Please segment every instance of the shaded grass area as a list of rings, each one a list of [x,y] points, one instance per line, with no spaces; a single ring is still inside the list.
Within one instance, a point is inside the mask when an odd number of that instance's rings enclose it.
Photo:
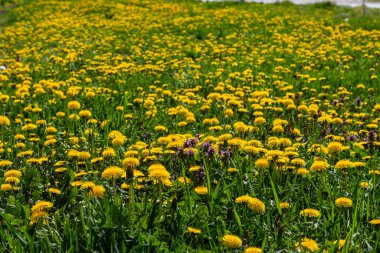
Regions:
[[[4,26],[10,25],[17,21],[17,14],[12,10],[20,6],[30,3],[31,0],[0,0],[0,29]]]

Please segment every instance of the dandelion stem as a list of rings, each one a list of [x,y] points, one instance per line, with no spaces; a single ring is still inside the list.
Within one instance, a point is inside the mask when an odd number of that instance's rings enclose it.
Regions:
[[[133,179],[130,179],[129,196],[129,214],[130,222],[133,223],[134,219],[134,213],[135,209],[134,204],[134,183]]]
[[[114,177],[112,180],[112,184],[113,194],[114,196],[116,192],[116,180]]]
[[[160,219],[162,208],[162,202],[163,198],[162,185],[161,183],[158,183],[158,211],[157,218]]]
[[[189,207],[189,211],[191,215],[192,213],[192,208],[190,198],[190,192],[189,187],[187,181],[187,179],[185,171],[184,166],[182,166],[182,174],[184,178],[185,188],[186,188],[187,202]]]

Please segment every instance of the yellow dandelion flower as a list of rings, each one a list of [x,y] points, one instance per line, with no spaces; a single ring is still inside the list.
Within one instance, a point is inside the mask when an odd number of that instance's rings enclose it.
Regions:
[[[276,159],[276,158],[284,156],[284,152],[280,150],[270,150],[266,152],[265,156],[270,160]]]
[[[194,188],[195,192],[199,195],[204,195],[208,194],[208,190],[207,187],[203,186],[198,186]]]
[[[120,131],[116,130],[112,130],[108,135],[108,138],[112,139],[119,138],[126,138]]]
[[[182,175],[181,178],[180,176],[177,180],[182,184],[185,184],[185,180],[186,180],[186,184],[187,182],[188,184],[192,182],[191,179],[186,177],[185,179]]]
[[[198,171],[201,167],[202,166],[193,166],[191,167],[190,167],[189,171],[192,172]]]
[[[57,143],[57,140],[55,139],[52,139],[48,140],[44,142],[44,146],[51,146]]]
[[[252,198],[248,200],[247,205],[249,209],[256,213],[260,213],[261,214],[265,213],[266,208],[264,203],[260,200],[256,198]]]
[[[236,249],[242,247],[242,241],[238,236],[232,235],[225,235],[222,240],[223,240],[223,246],[227,248]]]
[[[380,176],[380,170],[369,170],[368,174],[369,173],[371,175],[375,175]]]
[[[112,140],[112,145],[115,147],[119,147],[123,145],[125,143],[126,139],[127,138],[121,137],[117,137]]]
[[[154,130],[157,131],[167,131],[167,128],[165,126],[159,125],[155,127]]]
[[[178,123],[177,126],[182,127],[186,126],[188,123],[186,121],[182,121]]]
[[[87,159],[91,158],[91,154],[90,153],[86,151],[81,151],[83,152],[78,152],[77,155],[78,159],[81,160],[87,160]]]
[[[150,153],[155,154],[162,154],[163,153],[163,149],[159,147],[154,147],[156,148],[151,148],[150,151]]]
[[[258,158],[260,159],[256,160],[255,165],[256,168],[260,169],[264,169],[269,167],[269,163],[268,159],[264,158]]]
[[[284,129],[282,125],[276,125],[272,128],[272,132],[276,133],[280,133],[284,132]]]
[[[287,209],[291,207],[291,205],[287,202],[281,202],[280,204],[280,208],[283,209]]]
[[[337,244],[338,242],[338,248],[339,250],[343,248],[346,243],[346,240],[340,239],[339,242],[337,240],[332,243]]]
[[[82,182],[80,185],[82,190],[83,189],[90,189],[95,186],[95,183],[91,181],[87,181],[89,182]]]
[[[60,167],[56,169],[55,168],[54,172],[59,173],[61,173],[67,171],[67,168],[63,167]]]
[[[82,185],[84,183],[81,181],[75,181],[70,184],[74,187],[78,187]]]
[[[364,189],[371,188],[372,186],[372,184],[368,182],[361,182],[360,185],[360,187]]]
[[[162,164],[158,163],[154,164],[153,164],[148,167],[148,173],[153,170],[166,170],[166,169]]]
[[[134,183],[133,188],[137,190],[144,188],[143,187],[142,185],[135,184]],[[122,189],[129,189],[130,187],[130,185],[126,183],[123,183],[121,186]]]
[[[316,218],[320,217],[321,215],[320,211],[314,209],[309,208],[301,210],[300,215],[305,217],[309,217]]]
[[[52,134],[57,133],[57,129],[55,127],[51,126],[50,126],[48,127],[47,127],[45,131],[48,133]]]
[[[140,164],[140,163],[139,159],[132,157],[128,157],[126,158],[122,161],[123,167],[130,168],[134,168],[139,166]]]
[[[81,170],[83,171],[77,172],[79,173],[74,173],[75,178],[76,177],[80,177],[88,174],[86,173],[88,172]]]
[[[69,120],[70,119],[74,121],[76,121],[80,119],[80,116],[76,114],[72,113],[74,114],[70,114],[69,116]]]
[[[189,233],[197,234],[201,234],[202,232],[202,230],[196,228],[190,227],[188,227],[187,230]]]
[[[164,179],[168,179],[170,177],[170,173],[165,169],[154,169],[156,170],[151,170],[148,175],[149,178],[155,180],[159,181],[163,181]]]
[[[140,153],[136,150],[129,150],[124,153],[124,157],[127,157],[125,158],[129,157],[133,157],[138,155]]]
[[[3,115],[0,115],[0,126],[8,126],[10,125],[10,121],[9,118]]]
[[[102,157],[96,157],[92,159],[91,159],[90,163],[92,164],[99,163],[102,161],[104,161],[104,158]]]
[[[335,205],[338,207],[344,208],[348,208],[352,207],[353,203],[351,199],[344,197],[340,197],[342,198],[337,198],[335,201]]]
[[[342,151],[343,145],[342,143],[335,141],[328,143],[327,149],[329,154],[337,153]]]
[[[245,253],[261,253],[264,251],[260,248],[256,247],[249,247],[245,249],[244,252]]]
[[[299,175],[305,175],[309,174],[309,171],[305,168],[300,168],[296,170],[296,174]]]
[[[224,112],[224,114],[226,117],[231,116],[234,114],[233,110],[231,109],[226,109]]]
[[[316,160],[318,161],[314,161],[310,168],[310,171],[319,172],[324,171],[328,169],[329,165],[326,161],[322,160]]]
[[[341,160],[336,163],[335,166],[336,169],[345,170],[349,169],[354,167],[354,163],[349,160],[345,159],[343,160]]]
[[[380,225],[380,219],[374,219],[368,222],[372,225],[376,225],[376,226]]]
[[[227,172],[231,173],[235,173],[239,171],[237,168],[229,168],[228,167]]]
[[[37,125],[30,123],[25,125],[20,129],[23,131],[29,131],[37,129]]]
[[[162,164],[152,164],[148,169],[148,178],[151,180],[153,180],[158,183],[162,183],[168,185],[170,185],[170,174]]]
[[[126,175],[126,173],[123,169],[116,166],[111,166],[107,168],[102,172],[101,177],[105,179],[113,179],[124,178]]]
[[[116,153],[114,149],[112,148],[107,148],[103,150],[102,155],[103,157],[110,158],[116,157]]]
[[[0,189],[2,191],[11,191],[13,188],[11,184],[1,184]]]
[[[303,159],[299,158],[295,158],[291,160],[291,164],[294,165],[301,166],[305,165],[305,161]]]
[[[300,244],[299,242],[296,243],[296,247],[299,249],[302,248],[304,250],[308,250],[312,252],[319,250],[319,248],[318,244],[314,240],[307,238],[303,238]]]
[[[75,110],[80,109],[81,106],[79,102],[77,101],[70,101],[67,106],[68,109],[71,110]]]
[[[129,189],[130,187],[130,185],[124,182],[121,186],[122,189]]]
[[[53,203],[52,203],[48,201],[41,201],[37,202],[31,209],[31,212],[44,211],[46,211],[46,209],[49,209],[53,207]]]
[[[137,178],[140,177],[144,177],[144,173],[141,171],[136,169],[134,170],[133,171],[133,177]]]
[[[254,124],[255,125],[257,126],[265,124],[266,122],[265,118],[261,117],[257,117],[256,119],[255,117]]]
[[[1,160],[0,163],[0,167],[4,167],[9,166],[13,164],[14,163],[8,160]]]
[[[218,141],[222,142],[227,141],[231,139],[232,139],[232,134],[224,134],[220,136],[219,135]]]
[[[28,224],[32,225],[35,224],[41,219],[43,219],[45,222],[45,217],[49,216],[48,215],[48,213],[44,211],[34,211],[36,212],[32,212],[30,219],[30,223]]]
[[[33,154],[33,151],[31,150],[27,150],[29,151],[24,151],[17,154],[17,157],[25,157],[29,156]]]
[[[366,164],[363,162],[354,162],[353,165],[355,168],[360,167],[364,167]]]
[[[20,179],[16,177],[6,177],[4,181],[6,182],[4,183],[9,183],[16,184],[20,183]]]
[[[16,134],[15,136],[15,140],[25,140],[25,136],[22,134]]]
[[[62,192],[58,189],[54,188],[49,188],[48,191],[55,194],[60,195],[61,193]]]
[[[86,118],[90,118],[92,115],[91,111],[87,110],[82,110],[78,113],[80,117]]]
[[[89,194],[90,196],[94,196],[98,198],[102,198],[103,197],[106,190],[102,185],[95,185],[90,189]]]
[[[63,112],[57,112],[56,115],[58,117],[64,117],[66,114]]]
[[[253,198],[247,195],[243,195],[245,196],[241,196],[235,199],[235,203],[248,203],[250,199],[251,199]]]
[[[22,172],[18,170],[9,170],[4,173],[4,177],[15,177],[20,178],[22,176]]]

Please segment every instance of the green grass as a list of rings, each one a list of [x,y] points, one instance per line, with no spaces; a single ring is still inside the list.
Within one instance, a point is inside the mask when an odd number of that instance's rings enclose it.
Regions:
[[[380,110],[379,55],[379,11],[370,9],[364,18],[360,8],[338,7],[328,3],[298,6],[288,3],[269,5],[258,4],[136,1],[35,1],[22,3],[2,14],[0,41],[0,245],[0,251],[27,252],[241,252],[255,246],[266,252],[340,252],[379,252],[380,230],[375,221],[380,218],[379,185],[379,114]],[[342,207],[334,202],[342,196],[351,200],[352,206]],[[234,235],[240,238],[233,242],[223,242],[224,235]],[[311,208],[317,217],[306,217],[300,214]],[[315,169],[319,161],[326,162],[321,171]],[[339,245],[339,240],[346,240],[345,245]]]

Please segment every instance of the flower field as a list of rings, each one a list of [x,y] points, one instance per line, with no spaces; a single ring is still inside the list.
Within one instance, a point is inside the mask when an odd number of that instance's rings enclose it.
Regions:
[[[152,1],[67,1],[37,0],[15,5],[0,16],[9,17],[0,30],[0,252],[350,252],[380,252],[380,247],[380,77],[380,16],[345,20],[339,7],[242,4]]]

